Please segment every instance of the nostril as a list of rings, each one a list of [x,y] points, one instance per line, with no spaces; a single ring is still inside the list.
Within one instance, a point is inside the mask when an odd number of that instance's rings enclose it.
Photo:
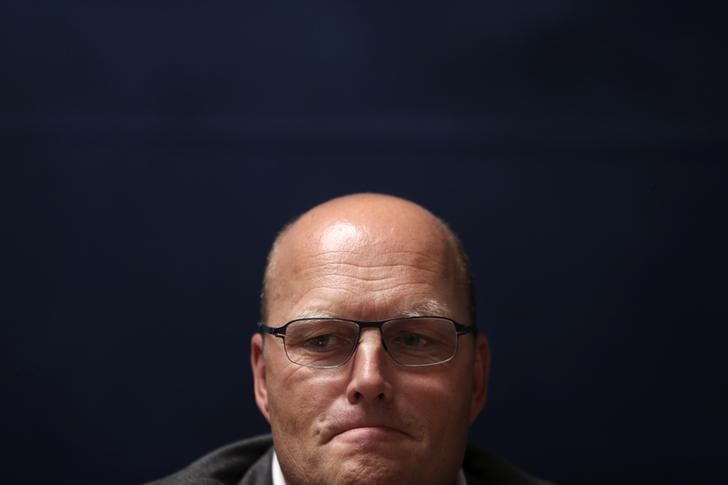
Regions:
[[[380,400],[384,400],[385,398],[384,394],[383,393],[379,393],[377,397]]]

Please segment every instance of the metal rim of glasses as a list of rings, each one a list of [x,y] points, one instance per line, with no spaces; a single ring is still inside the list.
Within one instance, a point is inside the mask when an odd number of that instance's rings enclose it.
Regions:
[[[453,359],[457,353],[459,346],[459,337],[468,333],[477,334],[476,324],[464,325],[448,317],[428,315],[409,317],[399,317],[375,321],[364,321],[335,317],[311,317],[294,319],[278,327],[271,327],[262,322],[258,322],[258,328],[260,332],[270,334],[282,339],[286,356],[291,363],[305,367],[321,369],[337,368],[345,365],[357,351],[361,332],[364,328],[378,328],[383,348],[389,357],[398,365],[405,367],[428,367],[443,364]],[[383,327],[391,322],[398,321],[414,321],[432,319],[449,322],[455,331],[455,342],[452,351],[447,358],[428,363],[401,363],[390,351],[384,338]],[[286,335],[288,327],[292,324],[310,321],[335,321],[353,324],[357,325],[357,332],[355,342],[342,360],[336,364],[322,365],[311,363],[304,363],[296,361],[289,353],[288,345],[286,343]]]

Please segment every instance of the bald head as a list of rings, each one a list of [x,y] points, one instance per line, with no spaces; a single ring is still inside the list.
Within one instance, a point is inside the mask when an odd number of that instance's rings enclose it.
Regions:
[[[261,317],[264,322],[281,324],[271,310],[289,293],[287,288],[291,280],[299,276],[314,264],[321,265],[331,264],[334,258],[340,263],[338,256],[345,255],[349,265],[360,267],[363,279],[367,277],[364,272],[368,267],[386,265],[393,272],[399,271],[399,255],[417,258],[417,264],[434,273],[455,292],[466,313],[459,318],[476,323],[471,273],[468,259],[460,241],[447,224],[419,205],[401,198],[380,194],[362,193],[336,198],[314,207],[283,228],[272,246],[265,271],[261,296]],[[441,310],[423,301],[424,313],[436,313]]]

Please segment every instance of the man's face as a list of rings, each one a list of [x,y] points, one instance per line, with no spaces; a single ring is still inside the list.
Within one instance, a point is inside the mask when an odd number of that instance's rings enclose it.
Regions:
[[[257,403],[271,426],[277,455],[288,483],[451,483],[461,465],[468,427],[484,404],[487,373],[487,349],[483,337],[461,336],[455,359],[443,364],[420,368],[399,366],[386,354],[377,329],[363,329],[357,351],[345,365],[330,369],[316,369],[292,364],[285,355],[282,338],[255,335],[251,344]],[[345,218],[325,212],[300,220],[285,237],[278,252],[269,287],[269,326],[280,326],[295,318],[331,316],[361,320],[380,320],[401,316],[436,314],[468,323],[467,300],[455,262],[453,248],[425,213],[390,215],[391,210],[372,218]]]

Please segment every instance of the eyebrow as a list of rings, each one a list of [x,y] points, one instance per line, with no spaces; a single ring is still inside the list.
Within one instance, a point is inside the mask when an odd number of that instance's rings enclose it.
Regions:
[[[294,319],[311,318],[319,318],[317,317],[326,318],[343,318],[342,316],[336,313],[329,310],[319,309],[307,309],[309,310],[302,311],[298,313],[294,316]]]
[[[428,299],[420,302],[409,309],[397,315],[389,315],[388,318],[405,317],[434,316],[449,316],[449,309],[444,305],[437,301],[432,299]],[[309,309],[302,311],[295,315],[294,319],[311,318],[348,318],[348,316],[321,307]]]
[[[447,308],[439,302],[435,300],[427,300],[417,304],[411,309],[404,312],[402,316],[411,317],[430,315],[428,316],[447,316],[448,312]]]

